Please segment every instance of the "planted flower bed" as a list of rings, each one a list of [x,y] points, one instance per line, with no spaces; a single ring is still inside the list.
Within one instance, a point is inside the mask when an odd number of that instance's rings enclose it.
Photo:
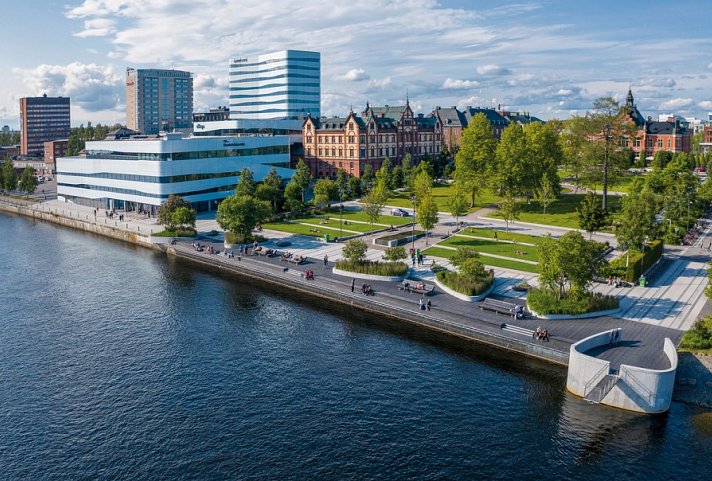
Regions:
[[[618,297],[589,292],[581,293],[568,293],[559,300],[556,292],[549,289],[534,288],[529,290],[527,297],[527,304],[530,309],[538,314],[543,316],[552,315],[579,315],[598,312],[616,310],[619,306]]]

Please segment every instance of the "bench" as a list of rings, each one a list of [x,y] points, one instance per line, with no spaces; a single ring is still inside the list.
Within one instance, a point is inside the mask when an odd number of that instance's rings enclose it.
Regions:
[[[487,297],[480,305],[480,310],[488,310],[494,312],[513,316],[514,318],[515,312],[515,308],[516,304],[508,302],[498,300]]]
[[[397,286],[398,290],[419,294],[423,294],[428,295],[432,293],[435,287],[434,285],[425,285],[421,288],[416,288],[417,283],[413,283],[409,281],[405,281]]]

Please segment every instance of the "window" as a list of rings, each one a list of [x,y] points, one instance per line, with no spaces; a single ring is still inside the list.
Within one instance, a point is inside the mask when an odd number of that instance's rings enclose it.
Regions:
[[[336,143],[336,138],[337,137],[333,136],[331,138],[331,143]]]
[[[343,156],[343,148],[340,147],[338,150],[338,154],[340,158],[341,157]]]
[[[332,151],[332,156],[334,156],[335,158],[336,154],[336,149],[334,148],[332,148],[331,153]]]
[[[349,140],[348,144],[353,144],[355,143],[355,139],[353,135],[352,135],[348,138]]]
[[[354,157],[354,149],[352,146],[349,150],[349,157],[352,158]]]
[[[361,135],[360,138],[360,143],[364,144],[365,142],[365,135]]]
[[[379,148],[379,156],[381,156],[382,158],[383,154],[383,148]]]
[[[354,129],[354,125],[353,122],[350,122],[349,125],[349,129],[352,130]]]
[[[663,141],[662,139],[658,139],[657,144],[657,146],[659,149],[663,147]]]
[[[371,146],[370,152],[370,156],[371,158],[375,157],[375,149],[372,147]]]
[[[361,158],[365,158],[366,156],[366,150],[365,148],[361,148],[360,151],[360,156]]]
[[[311,136],[307,136],[306,141],[307,143],[311,143],[312,142],[312,138]]]
[[[668,149],[671,148],[671,139],[668,139],[667,145]]]
[[[641,145],[641,139],[637,137],[636,137],[634,141],[634,146],[636,147],[640,147]]]
[[[311,131],[311,124],[307,124],[307,130],[310,131]]]
[[[322,149],[320,146],[318,149],[318,155],[321,156],[322,156]]]
[[[375,135],[371,135],[369,138],[369,142],[371,143],[375,143],[376,142],[376,138]]]

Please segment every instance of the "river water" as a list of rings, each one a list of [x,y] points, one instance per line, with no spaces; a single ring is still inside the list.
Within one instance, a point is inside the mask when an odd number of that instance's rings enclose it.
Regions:
[[[642,416],[590,404],[566,393],[564,369],[477,345],[457,341],[312,299],[300,299],[280,289],[233,277],[221,276],[138,247],[28,219],[0,214],[0,471],[1,480],[63,480],[384,479],[586,479],[712,479],[712,420],[707,412],[676,402],[665,416]]]

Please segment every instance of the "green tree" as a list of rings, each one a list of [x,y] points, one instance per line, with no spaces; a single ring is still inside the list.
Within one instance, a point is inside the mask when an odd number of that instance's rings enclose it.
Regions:
[[[292,212],[296,212],[304,208],[304,204],[302,200],[302,192],[300,188],[296,183],[290,182],[285,188],[284,192],[285,206],[286,210]]]
[[[367,243],[361,239],[353,239],[346,242],[343,249],[342,254],[345,258],[354,263],[363,262],[365,258],[368,247]]]
[[[241,179],[237,185],[235,194],[240,196],[245,195],[251,196],[255,195],[256,187],[256,183],[252,171],[246,167],[241,170],[239,178]]]
[[[247,242],[252,238],[251,234],[256,225],[268,219],[271,212],[271,208],[269,203],[248,195],[234,195],[225,199],[219,204],[216,219],[221,228],[231,233],[237,237],[238,242]]]
[[[174,212],[178,209],[182,207],[190,208],[190,204],[180,196],[174,195],[171,194],[165,203],[161,204],[158,213],[158,220],[161,225],[165,226],[167,230],[175,230],[176,225],[174,221]]]
[[[479,259],[480,257],[478,252],[473,247],[458,247],[455,255],[452,257],[451,262],[458,268],[459,274],[465,277],[473,279],[481,279],[486,277],[487,275],[486,269]]]
[[[483,113],[477,113],[471,120],[467,127],[463,132],[461,145],[455,157],[455,180],[464,191],[468,192],[471,197],[470,207],[475,205],[475,197],[485,183],[486,173],[495,160],[496,141],[493,136],[492,126]]]
[[[371,164],[367,163],[364,168],[363,172],[360,178],[362,183],[362,190],[365,192],[369,191],[372,187],[374,181],[374,177],[373,168]]]
[[[409,188],[407,189],[412,189],[412,184],[414,176],[414,172],[412,158],[409,152],[404,157],[401,164],[401,168],[402,182],[403,186]]]
[[[394,246],[386,249],[384,257],[386,260],[393,261],[398,261],[406,258],[406,252],[404,246]]]
[[[519,215],[521,211],[521,207],[514,196],[508,195],[503,198],[498,204],[498,212],[501,217],[505,220],[506,226],[506,232],[508,232],[509,224],[515,220],[519,219]]]
[[[543,213],[546,214],[546,208],[550,205],[555,201],[557,197],[557,193],[555,189],[553,184],[544,177],[540,182],[539,186],[535,193],[535,198],[539,204],[543,207]]]
[[[172,221],[173,225],[179,229],[187,227],[195,228],[196,218],[196,211],[191,208],[186,206],[182,206],[175,209],[172,215]]]
[[[529,151],[527,145],[527,139],[521,126],[516,123],[512,123],[504,129],[499,143],[496,148],[495,155],[496,162],[490,165],[488,172],[489,182],[495,192],[503,196],[517,196],[526,193],[529,186],[533,182],[528,179],[528,176],[537,174],[529,163]]]
[[[338,200],[339,194],[339,187],[336,182],[329,179],[318,179],[315,185],[314,190],[315,199],[314,197],[315,205],[320,208],[326,208],[332,200]]]
[[[438,221],[438,214],[437,205],[432,195],[429,193],[419,199],[418,200],[416,216],[417,221],[426,231],[426,246],[429,233],[430,230],[435,226]]]
[[[3,166],[2,173],[2,177],[3,183],[2,187],[7,191],[11,191],[16,189],[17,185],[17,176],[15,172],[14,166],[11,160],[6,160]]]
[[[380,169],[376,173],[376,184],[380,185],[386,188],[389,193],[393,190],[394,186],[391,164],[390,160],[387,156],[383,161]]]
[[[468,209],[468,200],[466,194],[458,184],[455,184],[452,194],[448,200],[448,205],[450,212],[456,219],[456,225],[459,225],[459,217],[466,214]]]
[[[417,201],[432,193],[432,189],[433,181],[431,176],[427,172],[426,170],[421,171],[415,176],[412,189]]]
[[[290,183],[294,183],[299,189],[301,197],[302,204],[306,204],[306,192],[310,185],[312,181],[312,177],[309,168],[303,160],[304,159],[299,159],[296,168],[295,172],[291,178]]]
[[[31,194],[35,192],[38,183],[33,168],[28,165],[23,171],[19,180],[18,189],[28,194]]]
[[[381,210],[384,206],[388,196],[386,188],[379,183],[379,184],[368,192],[362,199],[363,209],[369,219],[372,226],[380,217]]]
[[[565,234],[557,240],[548,235],[543,240],[539,247],[539,281],[543,286],[556,292],[559,300],[565,295],[568,285],[575,293],[584,293],[591,282],[599,272],[603,263],[598,251],[593,243],[585,240],[579,232],[572,231]]]
[[[620,248],[627,250],[637,250],[642,249],[642,245],[646,238],[651,239],[656,238],[656,216],[657,212],[655,196],[649,192],[644,191],[629,194],[622,199],[623,206],[620,219],[620,224],[616,231],[616,237]]]
[[[260,184],[256,187],[255,195],[258,199],[270,202],[273,212],[278,212],[280,204],[283,202],[283,197],[282,178],[277,173],[276,169],[272,168],[268,174]]]
[[[339,168],[337,172],[336,180],[336,184],[342,195],[342,198],[338,200],[344,200],[349,195],[351,191],[350,186],[350,177],[343,168]]]
[[[558,169],[563,162],[563,152],[560,144],[557,130],[558,126],[557,122],[543,123],[535,122],[524,126],[523,130],[525,135],[527,148],[527,168],[524,182],[525,194],[530,194],[541,189],[543,183],[548,183],[547,190],[553,193],[555,198],[561,191]]]
[[[670,152],[661,150],[655,153],[652,163],[652,167],[655,169],[661,170],[665,168],[672,159],[674,155]]]
[[[589,239],[591,239],[592,235],[607,225],[608,217],[607,213],[604,211],[595,193],[589,192],[581,202],[577,210],[577,214],[580,228],[589,233]]]
[[[362,193],[362,184],[360,179],[354,176],[350,176],[349,181],[349,191],[352,197],[360,197]]]

